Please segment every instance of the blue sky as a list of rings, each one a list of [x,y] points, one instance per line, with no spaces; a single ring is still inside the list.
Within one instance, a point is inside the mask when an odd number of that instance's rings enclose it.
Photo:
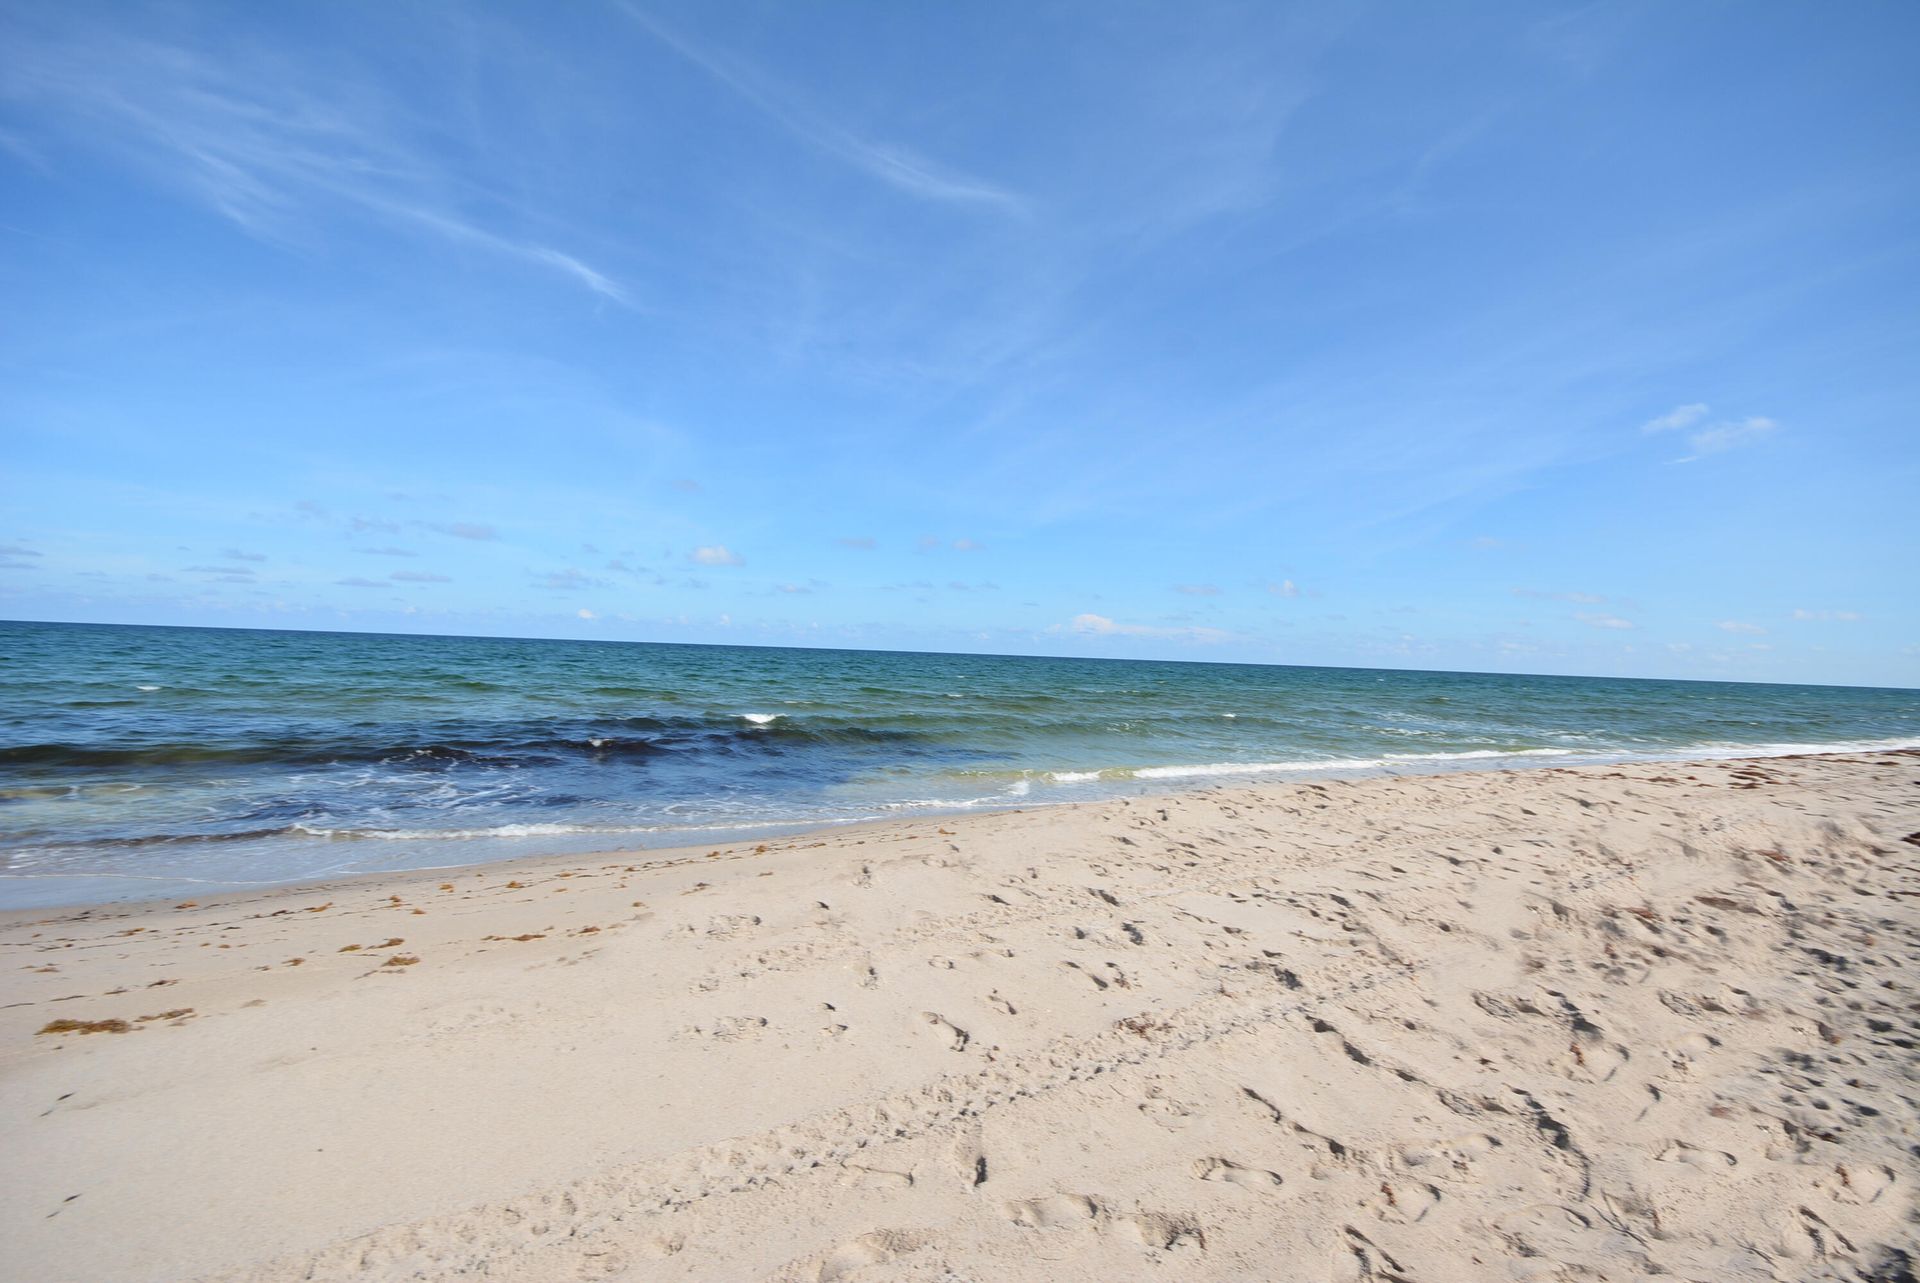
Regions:
[[[1920,8],[1905,3],[1472,5],[45,4],[0,5],[1,615],[22,618],[845,646],[1920,685],[1920,358]]]

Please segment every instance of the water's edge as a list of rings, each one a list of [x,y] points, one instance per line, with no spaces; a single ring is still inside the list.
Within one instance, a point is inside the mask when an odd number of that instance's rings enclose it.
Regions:
[[[1292,776],[1186,779],[1093,798],[956,810],[902,813],[828,822],[803,822],[730,835],[707,834],[700,843],[609,847],[567,852],[529,851],[477,860],[403,866],[251,882],[155,878],[110,874],[0,874],[0,922],[54,915],[131,914],[169,906],[189,896],[198,905],[307,894],[387,882],[424,880],[454,872],[493,869],[501,876],[581,863],[592,858],[643,866],[703,861],[715,854],[741,859],[738,847],[782,842],[829,833],[849,836],[883,834],[922,823],[966,823],[1039,810],[1073,810],[1103,806],[1122,798],[1169,798],[1218,792],[1259,793],[1328,780],[1359,782],[1416,776],[1495,776],[1546,771],[1580,774],[1628,765],[1659,765],[1677,768],[1817,757],[1844,760],[1867,752],[1920,756],[1920,739],[1889,744],[1822,748],[1782,745],[1778,752],[1680,756],[1625,756],[1576,763],[1546,762],[1516,766],[1483,763],[1408,769],[1382,768],[1300,773]],[[102,883],[119,884],[123,893],[100,895]],[[41,892],[20,894],[12,884],[28,884]]]

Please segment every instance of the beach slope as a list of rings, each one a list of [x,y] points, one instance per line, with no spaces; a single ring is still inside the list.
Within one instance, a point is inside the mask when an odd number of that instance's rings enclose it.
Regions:
[[[1920,755],[1905,752],[1279,784],[845,830],[717,850],[526,862],[161,905],[10,914],[0,922],[0,1123],[5,1135],[0,1276],[39,1280],[629,1280],[1626,1279],[1900,1278],[1912,1263],[1920,1172]]]

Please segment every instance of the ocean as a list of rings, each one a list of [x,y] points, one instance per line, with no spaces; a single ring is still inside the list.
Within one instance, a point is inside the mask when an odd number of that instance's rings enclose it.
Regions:
[[[0,622],[0,908],[166,896],[366,872],[474,864],[530,853],[577,853],[714,842],[876,818],[1043,805],[1135,792],[1250,780],[1920,745],[1920,692],[1906,690],[1275,666],[573,641]]]

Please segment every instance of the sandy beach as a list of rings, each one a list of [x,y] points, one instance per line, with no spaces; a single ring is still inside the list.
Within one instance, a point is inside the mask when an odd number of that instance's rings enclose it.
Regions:
[[[0,920],[0,1115],[6,1135],[0,1275],[19,1280],[851,1280],[1905,1278],[1917,1251],[1920,753],[1903,752],[1277,784],[857,828],[717,849],[522,862],[154,905],[13,913]]]

